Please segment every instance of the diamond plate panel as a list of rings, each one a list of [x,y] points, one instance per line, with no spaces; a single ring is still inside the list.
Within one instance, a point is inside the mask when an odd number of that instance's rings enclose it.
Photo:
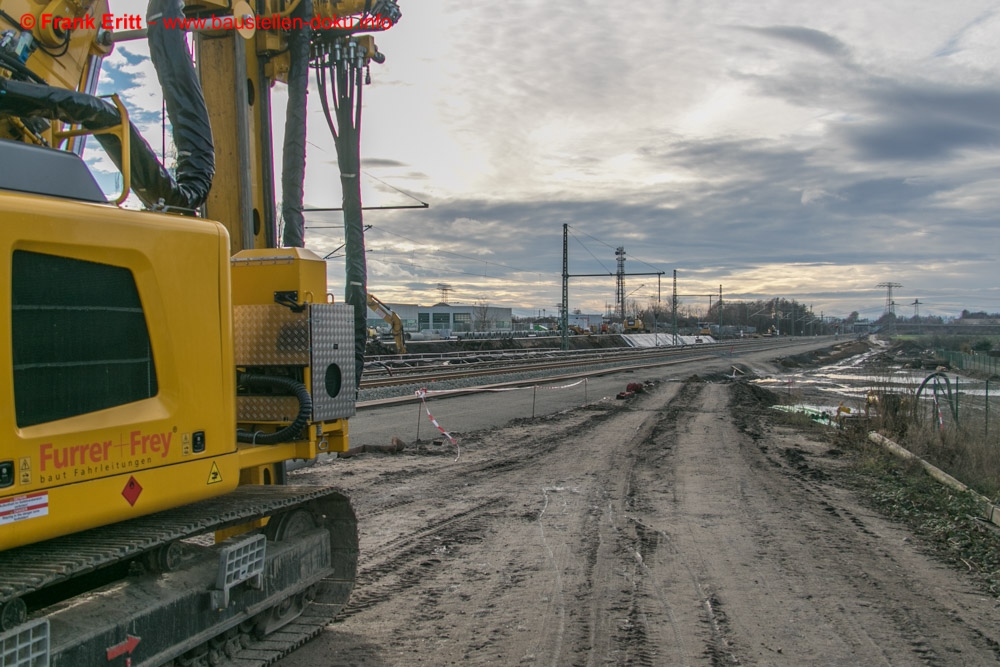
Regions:
[[[237,421],[243,423],[282,422],[293,422],[298,413],[299,407],[297,398],[293,396],[237,396]]]
[[[290,365],[305,366],[310,362],[309,350],[310,346],[308,312],[296,313],[285,307],[275,304],[234,306],[235,364],[242,366]]]
[[[318,422],[350,417],[354,415],[356,394],[354,384],[355,367],[354,348],[354,319],[353,306],[346,304],[312,304],[310,308],[312,351],[311,367],[312,377],[313,419]],[[328,388],[336,392],[332,395]],[[339,383],[334,380],[339,377]]]

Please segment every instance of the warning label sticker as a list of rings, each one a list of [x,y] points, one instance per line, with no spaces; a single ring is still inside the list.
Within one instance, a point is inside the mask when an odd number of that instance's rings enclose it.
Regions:
[[[39,492],[0,500],[0,525],[3,525],[48,515],[48,492]]]
[[[126,484],[122,491],[122,495],[130,505],[134,507],[143,489],[140,483],[136,480],[134,476],[130,476],[130,478]]]
[[[223,481],[221,474],[217,465],[214,461],[212,465],[207,482],[208,485],[219,483]]]

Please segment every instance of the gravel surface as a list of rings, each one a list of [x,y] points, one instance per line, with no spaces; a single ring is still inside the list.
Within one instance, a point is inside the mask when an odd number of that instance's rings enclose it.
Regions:
[[[381,388],[363,389],[359,391],[358,402],[378,401],[397,397],[412,396],[421,388],[444,390],[462,389],[489,384],[531,382],[535,380],[543,381],[553,376],[554,371],[550,370],[529,371],[531,372],[499,373],[493,375],[433,382],[433,386],[423,383],[417,383]],[[561,375],[588,373],[597,373],[619,369],[624,364],[654,364],[660,361],[678,361],[678,357],[668,354],[677,350],[664,348],[664,357],[658,360],[656,358],[630,361],[621,360],[599,363],[581,363],[578,367],[555,372]],[[722,361],[740,359],[745,355],[737,349],[732,353],[727,345],[713,346],[690,348],[686,356],[701,356],[710,355]],[[815,347],[816,341],[806,339],[805,345]],[[771,350],[767,356],[773,356],[781,352]],[[823,344],[829,345],[828,337]]]

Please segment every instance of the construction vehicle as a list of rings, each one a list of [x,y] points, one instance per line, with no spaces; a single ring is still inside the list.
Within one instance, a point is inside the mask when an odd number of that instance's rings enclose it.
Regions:
[[[406,354],[405,341],[406,337],[401,319],[390,307],[369,292],[367,295],[367,300],[368,308],[377,313],[390,327],[390,331],[395,342],[396,348],[398,354]]]
[[[105,0],[0,0],[0,243],[4,265],[0,280],[0,431],[0,667],[34,666],[264,664],[293,649],[317,632],[344,606],[355,581],[358,527],[348,499],[334,488],[285,486],[285,461],[346,450],[359,373],[355,309],[328,296],[325,262],[302,247],[277,248],[271,144],[269,88],[276,81],[289,81],[290,110],[302,115],[310,58],[322,58],[332,74],[361,88],[365,67],[380,58],[370,34],[361,34],[365,19],[400,18],[393,0],[264,0],[255,9],[229,0],[151,0],[146,17],[112,14]],[[120,100],[94,97],[101,61],[119,40],[147,37],[179,152],[174,176],[139,134]],[[121,172],[123,192],[110,204],[81,156],[85,140],[97,141]],[[294,187],[303,182],[293,144],[304,144],[304,125],[288,120],[285,145],[285,204],[295,205]],[[200,68],[196,71],[188,54],[183,20],[201,19],[193,39]],[[143,203],[142,211],[120,207],[130,193]]]
[[[629,334],[630,333],[646,333],[643,318],[627,318],[624,322],[623,333]]]
[[[570,335],[579,335],[590,334],[589,330],[586,330],[579,326],[574,324],[567,325],[567,330]],[[556,331],[561,331],[561,326],[557,324]]]

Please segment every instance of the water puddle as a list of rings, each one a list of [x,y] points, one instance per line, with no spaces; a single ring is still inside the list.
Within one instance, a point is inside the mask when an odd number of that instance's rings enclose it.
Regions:
[[[814,368],[791,369],[781,374],[759,379],[753,382],[781,395],[789,405],[776,408],[806,414],[819,421],[836,420],[839,408],[842,414],[848,408],[851,415],[863,414],[871,395],[895,394],[904,397],[914,397],[923,382],[938,371],[930,369],[905,367],[903,362],[889,362],[882,355],[884,349],[877,348],[826,366]],[[964,402],[971,401],[977,410],[982,410],[987,392],[986,380],[968,378],[950,370],[942,372],[949,382],[928,382],[920,396],[921,404],[936,403],[935,388],[939,391],[937,399],[941,401],[952,400],[942,392],[946,385]],[[987,390],[992,401],[1000,392],[1000,382],[994,380]]]

